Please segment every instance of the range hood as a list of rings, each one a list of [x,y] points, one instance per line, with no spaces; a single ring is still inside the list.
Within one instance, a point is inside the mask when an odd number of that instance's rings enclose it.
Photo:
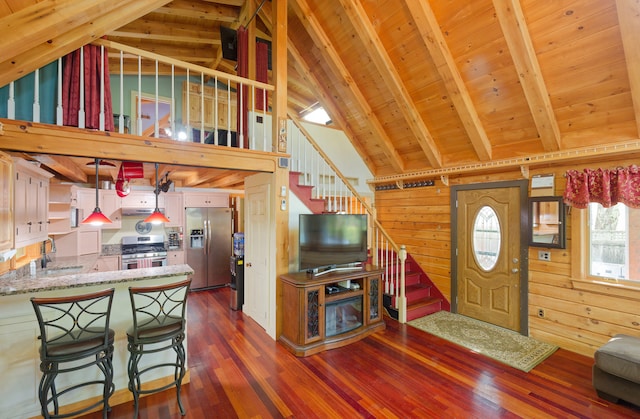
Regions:
[[[137,208],[123,207],[122,210],[122,216],[147,216],[153,213],[155,209],[150,207],[146,208]],[[160,212],[164,214],[165,214],[165,209],[163,208],[159,208]]]

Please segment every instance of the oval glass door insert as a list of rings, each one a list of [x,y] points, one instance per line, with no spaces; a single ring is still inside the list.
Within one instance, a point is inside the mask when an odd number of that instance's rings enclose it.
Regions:
[[[490,270],[495,267],[499,256],[501,246],[501,233],[500,224],[496,212],[489,206],[483,206],[478,212],[474,221],[473,228],[473,238],[472,243],[474,256],[479,266],[486,271]]]

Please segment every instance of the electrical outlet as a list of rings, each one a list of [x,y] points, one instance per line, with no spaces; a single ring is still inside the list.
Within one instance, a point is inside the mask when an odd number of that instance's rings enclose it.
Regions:
[[[545,313],[543,309],[539,309],[538,312],[538,317],[540,318],[544,318],[545,314]]]
[[[538,254],[538,259],[541,260],[546,261],[550,261],[550,252],[546,251],[539,251]]]

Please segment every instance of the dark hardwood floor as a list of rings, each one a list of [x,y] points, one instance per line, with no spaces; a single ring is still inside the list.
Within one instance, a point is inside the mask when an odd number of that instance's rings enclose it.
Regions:
[[[545,418],[609,418],[640,417],[640,408],[627,404],[612,404],[598,398],[591,385],[592,359],[560,349],[529,373],[514,369],[414,328],[386,319],[387,329],[352,345],[304,358],[297,358],[271,339],[254,321],[229,308],[229,290],[223,289],[190,293],[188,307],[188,360],[192,381],[183,388],[183,401],[189,418],[280,418],[373,417],[422,418],[426,417],[449,418]],[[140,418],[180,418],[174,389],[141,399]],[[131,402],[113,407],[110,418],[132,418],[133,408]],[[99,412],[84,417],[100,418]]]

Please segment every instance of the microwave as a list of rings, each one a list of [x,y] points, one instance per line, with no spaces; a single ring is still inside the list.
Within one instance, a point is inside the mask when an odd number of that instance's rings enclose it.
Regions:
[[[81,208],[71,207],[70,212],[70,227],[73,228],[77,228],[82,220],[82,212]]]

